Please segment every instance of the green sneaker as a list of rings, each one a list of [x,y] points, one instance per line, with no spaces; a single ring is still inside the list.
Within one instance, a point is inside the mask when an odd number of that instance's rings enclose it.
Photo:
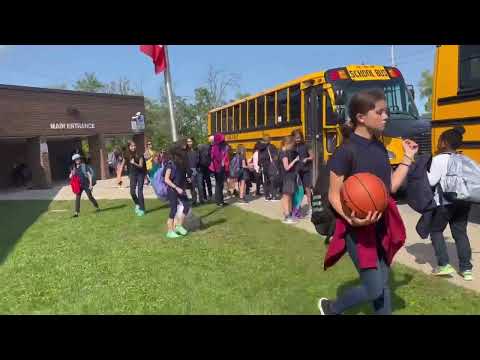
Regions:
[[[176,233],[177,233],[183,236],[187,235],[188,232],[183,226],[179,225],[175,228]]]
[[[472,281],[473,279],[473,277],[472,270],[467,270],[461,273],[461,274],[465,281]]]
[[[138,210],[136,213],[137,216],[141,217],[145,215],[145,212],[142,210]]]
[[[168,231],[166,235],[166,237],[170,239],[179,238],[182,236],[178,234],[174,231]]]
[[[432,275],[437,276],[449,276],[455,273],[455,269],[449,264],[448,264],[444,266],[440,266],[436,268],[432,271]]]
[[[138,215],[138,213],[140,209],[139,205],[135,205],[135,209],[134,210],[137,215]]]

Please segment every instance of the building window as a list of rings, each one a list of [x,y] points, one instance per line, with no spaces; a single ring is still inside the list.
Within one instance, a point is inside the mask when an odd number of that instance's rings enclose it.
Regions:
[[[270,94],[266,96],[267,100],[267,126],[270,127],[274,127],[275,125],[275,94]]]
[[[231,107],[230,106],[227,110],[227,132],[229,132],[233,131],[233,108]]]
[[[255,120],[255,100],[252,100],[248,101],[248,113],[249,129],[255,129],[256,125]]]
[[[221,132],[225,133],[226,131],[227,133],[227,125],[226,114],[226,110],[222,110],[221,113],[221,121],[222,123]]]
[[[262,96],[257,99],[257,128],[263,128],[265,125],[265,98],[266,97]]]
[[[246,130],[247,128],[247,102],[243,102],[241,105],[241,114],[240,112],[241,120],[241,128],[242,130]]]
[[[301,123],[301,96],[300,85],[296,85],[289,88],[289,122],[293,124],[300,125]]]
[[[277,93],[277,125],[281,126],[286,125],[287,119],[287,101],[288,91],[289,90],[286,89],[279,91]]]
[[[460,67],[459,82],[459,91],[466,91],[476,89],[480,89],[480,45],[460,45],[459,48]]]
[[[239,131],[240,129],[240,116],[239,111],[240,107],[239,105],[235,105],[234,108],[234,129],[235,131]]]

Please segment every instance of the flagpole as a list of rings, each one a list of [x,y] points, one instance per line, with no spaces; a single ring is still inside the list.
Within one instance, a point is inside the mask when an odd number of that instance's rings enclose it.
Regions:
[[[173,142],[177,142],[177,135],[175,119],[174,115],[173,92],[171,83],[170,66],[168,54],[167,45],[164,45],[164,49],[166,61],[166,68],[164,72],[165,87],[166,89],[168,101],[170,115],[170,119],[172,138]]]

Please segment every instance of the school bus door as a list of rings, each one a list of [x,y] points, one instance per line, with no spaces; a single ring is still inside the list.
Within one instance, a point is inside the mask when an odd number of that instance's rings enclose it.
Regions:
[[[314,85],[316,86],[311,86],[304,89],[304,98],[305,130],[305,140],[310,147],[314,154],[315,158],[313,166],[313,185],[315,184],[318,172],[320,162],[323,161],[323,143],[324,141],[322,128],[324,112],[323,90],[322,85]]]

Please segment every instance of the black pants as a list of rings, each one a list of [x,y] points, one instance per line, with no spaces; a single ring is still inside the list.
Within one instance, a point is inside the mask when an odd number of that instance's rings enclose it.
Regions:
[[[219,172],[214,174],[215,176],[215,198],[217,205],[224,203],[224,197],[223,192],[224,188],[225,176],[225,172],[223,169]]]
[[[211,198],[212,196],[211,171],[207,168],[209,167],[200,166],[200,171],[202,175],[203,185],[203,194],[205,202],[207,199],[207,191],[208,193],[208,197]]]
[[[200,202],[198,203],[203,203],[204,201],[204,191],[203,176],[202,172],[197,169],[191,169],[192,171],[191,181],[190,186],[192,197],[192,201],[195,203]]]
[[[262,185],[262,174],[263,173],[254,171],[253,174],[254,180],[256,184],[256,194],[259,195],[260,195],[260,188]]]
[[[75,212],[78,213],[80,212],[80,208],[81,196],[84,190],[88,197],[88,198],[94,206],[94,207],[98,209],[99,208],[98,204],[96,200],[93,196],[92,192],[88,187],[86,188],[82,188],[80,194],[76,194],[75,207]]]
[[[145,178],[145,174],[139,173],[131,173],[129,177],[130,181],[130,194],[135,204],[139,206],[140,210],[145,211],[143,189]]]
[[[169,188],[167,193],[167,197],[169,202],[170,208],[169,219],[174,219],[176,215],[179,202],[181,202],[184,208],[183,211],[183,215],[187,215],[190,209],[190,203],[187,196],[185,192],[181,195],[179,195],[177,191],[171,188]]]
[[[469,213],[471,208],[470,204],[452,204],[436,208],[434,213],[432,222],[431,239],[439,266],[444,266],[449,263],[449,258],[443,233],[448,223],[455,243],[459,260],[459,266],[461,272],[472,269],[471,259],[472,253],[467,233],[467,226]]]
[[[264,194],[266,199],[271,198],[276,198],[278,195],[279,186],[278,181],[281,179],[273,179],[273,178],[269,176],[268,171],[264,168],[263,170],[262,168],[263,178],[263,182]]]

